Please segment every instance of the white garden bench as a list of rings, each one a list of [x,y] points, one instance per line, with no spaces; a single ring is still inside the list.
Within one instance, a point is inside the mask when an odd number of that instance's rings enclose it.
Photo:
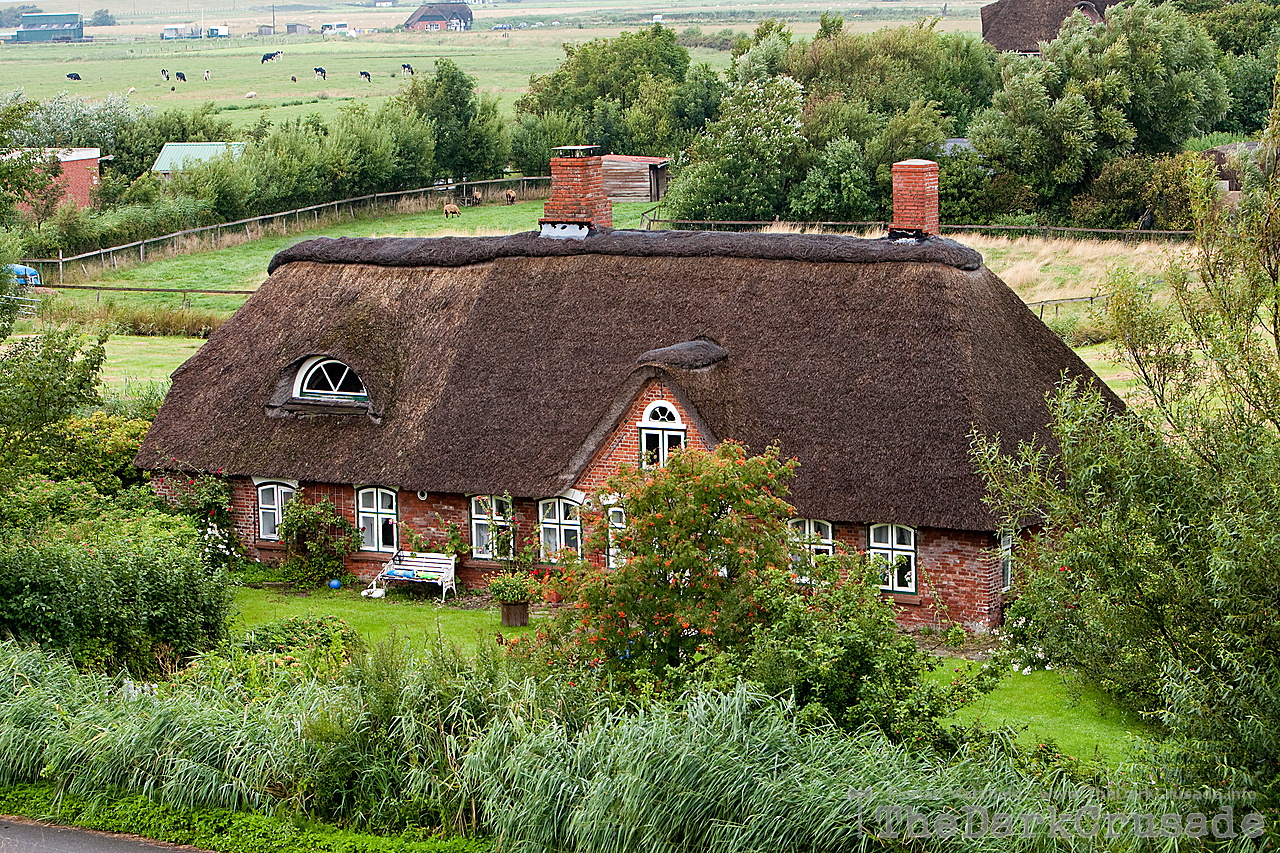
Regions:
[[[455,576],[456,556],[441,553],[397,551],[367,589],[362,591],[362,596],[378,598],[384,597],[388,582],[395,581],[440,584],[442,603],[448,591],[452,589],[457,597]]]

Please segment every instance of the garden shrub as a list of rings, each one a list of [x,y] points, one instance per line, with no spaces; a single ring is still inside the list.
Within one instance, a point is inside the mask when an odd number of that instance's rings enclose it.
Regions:
[[[0,635],[66,651],[81,665],[110,670],[124,668],[137,674],[156,673],[174,664],[178,659],[206,649],[225,639],[231,602],[225,574],[207,569],[200,557],[197,535],[187,520],[154,510],[129,515],[115,509],[64,528],[49,523],[36,536],[0,541]]]
[[[292,500],[285,505],[278,531],[286,553],[285,561],[281,568],[282,576],[302,587],[315,587],[326,583],[331,579],[347,577],[343,558],[358,549],[362,539],[361,532],[326,499],[313,503],[303,500],[303,490],[299,489]]]
[[[97,412],[85,417],[73,417],[54,425],[42,436],[36,451],[35,470],[58,480],[80,480],[90,483],[102,494],[112,494],[124,487],[142,482],[142,473],[133,464],[133,460],[150,425],[150,421]]]
[[[349,660],[352,653],[363,646],[357,632],[344,619],[322,615],[307,615],[290,617],[255,628],[247,634],[241,648],[250,653],[268,652],[277,653],[314,649],[327,656],[342,660]]]
[[[55,520],[72,522],[97,516],[104,505],[104,498],[91,484],[79,481],[55,481],[42,474],[31,474],[16,478],[7,489],[0,490],[0,529],[31,532]]]
[[[772,609],[775,615],[769,623],[757,626],[753,641],[737,666],[731,658],[720,665],[778,697],[790,697],[807,713],[832,720],[840,727],[851,732],[872,724],[895,742],[931,746],[938,740],[941,720],[974,695],[994,688],[1005,668],[995,664],[979,669],[973,678],[959,679],[944,688],[923,677],[938,665],[937,657],[920,650],[912,639],[897,630],[892,605],[881,596],[879,571],[859,557],[822,558],[805,572],[816,582],[810,587],[791,590]]]

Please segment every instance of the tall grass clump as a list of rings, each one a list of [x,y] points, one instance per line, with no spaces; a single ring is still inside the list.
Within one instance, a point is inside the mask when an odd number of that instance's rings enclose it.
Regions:
[[[465,798],[459,772],[470,746],[498,720],[550,723],[576,733],[609,700],[585,679],[551,677],[544,653],[487,648],[470,657],[439,639],[421,650],[394,636],[376,648],[355,652],[347,665],[325,651],[207,654],[170,681],[140,686],[123,679],[81,673],[57,657],[9,643],[0,644],[0,744],[22,743],[20,751],[0,750],[0,779],[14,783],[44,779],[80,797],[106,797],[108,792],[140,793],[174,807],[248,809],[292,814],[378,830],[429,827],[456,832],[474,832],[479,805]]]
[[[109,330],[115,334],[151,337],[176,336],[206,338],[224,322],[229,315],[209,310],[145,304],[118,304],[111,300],[97,304],[55,297],[43,299],[39,308],[39,320],[49,326],[76,325]]]

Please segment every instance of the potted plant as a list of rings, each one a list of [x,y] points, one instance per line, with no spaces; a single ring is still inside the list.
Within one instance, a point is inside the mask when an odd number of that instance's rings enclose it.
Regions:
[[[501,625],[506,626],[527,626],[529,618],[528,613],[530,599],[538,585],[528,574],[511,571],[490,574],[487,579],[489,589],[495,600],[499,601],[501,608]]]

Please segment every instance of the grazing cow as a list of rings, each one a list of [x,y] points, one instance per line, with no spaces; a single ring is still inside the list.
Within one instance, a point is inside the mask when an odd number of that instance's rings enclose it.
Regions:
[[[279,50],[273,53],[264,54],[260,63],[265,63],[269,61],[277,61],[282,57],[283,51]]]
[[[204,81],[211,81],[211,71],[207,69],[204,72]]]
[[[187,78],[183,72],[175,72],[176,81],[187,82]]]
[[[72,72],[65,75],[68,80],[79,81],[83,78],[76,72]]]
[[[508,205],[512,205],[516,202],[517,198],[516,192],[512,189],[507,189],[505,193],[506,202]]]
[[[366,71],[360,71],[359,73],[360,79],[366,81],[371,82],[371,76],[370,72]]]
[[[414,71],[412,65],[405,62],[402,66],[402,73],[412,76],[414,75]]]
[[[295,76],[291,76],[291,82],[297,83],[297,77]]]
[[[444,218],[457,217],[461,217],[461,212],[458,206],[451,203],[443,205],[443,214]]]
[[[176,86],[171,86],[171,92],[176,92]]]
[[[253,99],[257,97],[256,91],[251,91],[246,93],[245,99]]]
[[[314,67],[313,70],[317,79],[323,80],[327,79],[326,70],[322,67]]]
[[[160,73],[164,81],[169,81],[170,77],[169,72],[165,69],[161,69]]]
[[[130,95],[136,92],[136,88],[131,86],[126,95]]]

